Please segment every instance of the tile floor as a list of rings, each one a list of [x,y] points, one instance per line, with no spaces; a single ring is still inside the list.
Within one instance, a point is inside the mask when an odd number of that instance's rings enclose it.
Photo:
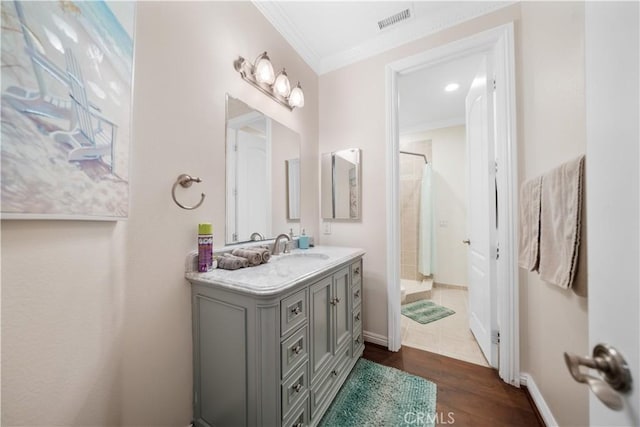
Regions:
[[[468,326],[468,291],[464,288],[458,288],[440,287],[436,285],[431,292],[431,300],[438,304],[454,310],[455,314],[439,320],[424,325],[414,321],[405,316],[401,316],[402,338],[402,345],[416,348],[447,356],[483,366],[489,366]]]

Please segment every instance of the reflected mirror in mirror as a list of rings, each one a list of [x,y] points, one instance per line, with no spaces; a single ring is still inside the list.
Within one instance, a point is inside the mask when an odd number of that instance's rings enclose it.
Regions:
[[[295,159],[286,160],[287,184],[287,219],[294,221],[300,221],[300,158],[293,158]]]
[[[321,160],[321,210],[323,219],[360,219],[361,205],[361,149],[347,149],[330,153],[323,154]]]
[[[300,210],[300,135],[287,127],[249,106],[241,100],[226,95],[226,243],[231,244],[262,239],[270,239],[293,228],[294,234],[299,234]]]

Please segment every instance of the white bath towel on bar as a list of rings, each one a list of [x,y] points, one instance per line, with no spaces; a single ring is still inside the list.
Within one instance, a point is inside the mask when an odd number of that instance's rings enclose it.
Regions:
[[[580,237],[584,159],[583,155],[552,170],[543,176],[542,183],[540,233],[540,260],[539,271],[542,280],[566,289],[572,286],[575,277]]]
[[[530,271],[538,270],[539,260],[540,217],[541,199],[541,193],[542,177],[540,176],[523,183],[520,189],[519,212],[520,219],[519,242],[519,266]]]

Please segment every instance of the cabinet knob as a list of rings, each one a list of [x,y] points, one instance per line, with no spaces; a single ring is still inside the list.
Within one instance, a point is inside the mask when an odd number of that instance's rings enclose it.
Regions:
[[[360,274],[360,267],[356,267],[354,270],[354,275],[356,275]]]
[[[356,321],[360,321],[361,317],[361,313],[359,312],[356,316]]]
[[[340,302],[340,299],[336,297],[337,298],[333,298],[330,302],[331,304],[335,306],[336,305]]]
[[[298,344],[297,346],[292,349],[292,352],[296,354],[297,355],[301,353],[303,349],[301,345]]]
[[[301,310],[300,306],[297,306],[291,310],[291,313],[295,315],[296,315],[300,314],[302,310]]]
[[[336,377],[338,375],[338,371],[334,369],[331,373],[332,376]]]
[[[296,384],[292,387],[295,392],[298,393],[301,391],[302,387],[303,386],[299,383]]]
[[[358,336],[355,341],[358,345],[359,344],[361,343],[361,338],[362,337]]]
[[[360,297],[360,289],[358,289],[354,294],[355,297],[358,298]]]

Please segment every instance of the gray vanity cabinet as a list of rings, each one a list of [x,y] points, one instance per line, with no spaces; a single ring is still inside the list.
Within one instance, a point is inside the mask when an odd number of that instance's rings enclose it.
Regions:
[[[339,349],[345,345],[351,339],[351,320],[352,312],[350,302],[350,296],[351,292],[349,267],[345,267],[332,275],[316,283],[310,287],[311,311],[311,340],[313,350],[311,360],[311,377],[312,381],[320,375],[326,372],[331,365]]]
[[[360,295],[354,295],[361,288],[360,269],[355,275],[354,266],[361,266],[361,257],[357,256],[287,288],[281,292],[263,295],[192,280],[194,383],[194,424],[200,427],[223,426],[316,426],[363,351]]]

